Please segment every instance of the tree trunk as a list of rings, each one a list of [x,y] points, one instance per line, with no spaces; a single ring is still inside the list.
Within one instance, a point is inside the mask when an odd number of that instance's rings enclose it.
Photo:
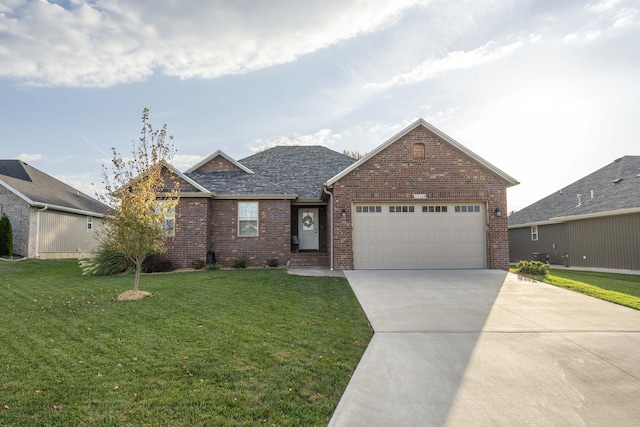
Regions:
[[[143,259],[136,259],[135,265],[136,267],[135,274],[134,285],[133,292],[138,291],[139,281],[142,267]]]

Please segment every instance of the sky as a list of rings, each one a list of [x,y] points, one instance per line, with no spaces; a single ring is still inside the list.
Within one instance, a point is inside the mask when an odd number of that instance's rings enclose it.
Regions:
[[[101,187],[102,166],[110,162],[113,147],[125,155],[140,135],[142,110],[149,107],[151,123],[157,128],[165,124],[176,146],[175,166],[182,171],[219,149],[237,160],[274,145],[325,145],[331,149],[370,152],[420,117],[521,183],[508,190],[508,211],[517,211],[625,155],[640,155],[640,0],[541,1],[473,0],[234,0],[87,0],[50,1],[0,0],[0,159],[20,159],[92,196]]]

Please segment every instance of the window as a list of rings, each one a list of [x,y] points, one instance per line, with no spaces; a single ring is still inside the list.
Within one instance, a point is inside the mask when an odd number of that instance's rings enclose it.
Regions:
[[[167,237],[171,237],[175,236],[175,207],[168,208],[166,201],[156,201],[156,212],[160,214],[164,215],[164,220],[162,224],[162,232],[163,236]]]
[[[421,160],[425,158],[425,145],[421,143],[415,143],[413,146],[413,155],[414,159]]]
[[[531,226],[531,240],[534,241],[538,241],[538,226]]]
[[[478,205],[469,205],[465,206],[465,205],[460,206],[456,205],[454,209],[455,213],[480,213],[481,211],[480,206]]]
[[[422,212],[425,213],[447,213],[448,209],[449,208],[445,205],[441,206],[428,205],[430,206],[422,206]]]
[[[258,237],[258,202],[238,202],[238,236],[245,237]]]
[[[380,206],[356,206],[356,213],[381,213],[382,211],[382,207]]]
[[[89,216],[87,216],[86,226],[86,230],[88,231],[92,231],[93,229],[93,217]]]
[[[410,206],[404,205],[406,206],[389,206],[389,212],[392,213],[411,213],[415,212],[415,208],[414,206]]]

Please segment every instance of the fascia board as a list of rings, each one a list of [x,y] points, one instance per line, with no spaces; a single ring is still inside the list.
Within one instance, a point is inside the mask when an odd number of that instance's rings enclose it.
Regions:
[[[380,152],[415,129],[419,126],[423,126],[436,135],[486,168],[506,181],[512,186],[519,184],[517,180],[504,172],[473,152],[446,134],[424,120],[420,118],[369,153],[359,160],[326,182],[325,186],[330,187],[339,180]]]
[[[243,194],[239,195],[229,194],[219,194],[214,197],[217,199],[223,199],[230,200],[237,199],[248,200],[271,199],[275,200],[280,199],[292,200],[297,198],[297,195],[293,194],[253,194]]]
[[[97,217],[101,218],[107,216],[103,213],[101,213],[90,211],[72,208],[56,205],[39,202],[36,202],[31,205],[37,208],[46,208],[49,210],[59,211],[64,212],[77,214],[89,216]]]
[[[171,172],[175,174],[179,177],[184,180],[188,183],[193,186],[200,191],[207,194],[208,195],[210,195],[210,192],[206,188],[199,184],[195,181],[184,174],[171,165],[164,163],[164,166],[171,170]]]
[[[218,149],[217,151],[203,159],[195,165],[187,169],[184,173],[190,173],[196,170],[200,167],[216,157],[220,156],[224,158],[245,172],[250,174],[254,174],[254,172],[231,157],[222,151]]]
[[[570,221],[586,219],[603,217],[612,216],[623,215],[627,214],[640,213],[640,207],[636,207],[634,208],[628,208],[609,211],[593,213],[567,216],[551,218],[551,220],[562,222],[566,222]]]
[[[0,180],[0,185],[1,185],[24,201],[30,205],[34,205],[34,201],[29,198],[2,180]]]

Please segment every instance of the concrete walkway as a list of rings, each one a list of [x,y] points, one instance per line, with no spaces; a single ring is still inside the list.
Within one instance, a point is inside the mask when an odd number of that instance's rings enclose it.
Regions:
[[[447,271],[344,271],[375,331],[374,336],[354,374],[330,422],[329,426],[501,426],[524,425],[547,426],[637,426],[640,422],[640,312],[545,284],[519,279],[516,275],[497,270]]]

